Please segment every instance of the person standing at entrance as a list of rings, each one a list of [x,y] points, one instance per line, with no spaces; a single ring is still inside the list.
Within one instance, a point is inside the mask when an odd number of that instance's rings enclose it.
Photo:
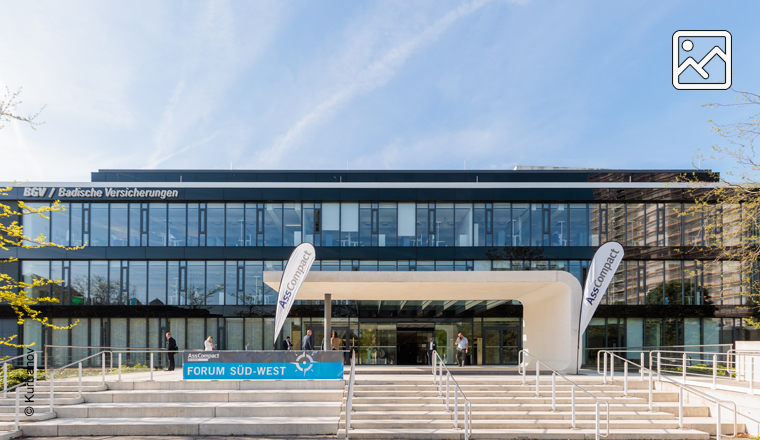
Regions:
[[[427,354],[428,364],[432,366],[433,362],[434,352],[437,351],[437,345],[435,342],[433,337],[430,337],[429,340],[427,347]]]
[[[302,350],[314,350],[313,346],[312,335],[312,331],[313,330],[309,329],[304,337],[302,343]]]
[[[166,332],[166,338],[165,347],[167,351],[168,365],[166,371],[173,371],[175,368],[175,361],[174,357],[176,352],[178,348],[176,341],[172,336],[170,332]]]
[[[289,336],[283,341],[282,345],[282,349],[287,351],[292,350],[292,343]]]
[[[216,345],[217,344],[213,344],[213,339],[211,336],[207,336],[209,337],[205,340],[204,345],[205,346],[204,351],[213,351]]]
[[[458,365],[461,367],[465,367],[465,356],[468,352],[468,341],[466,337],[465,338],[461,332],[458,334],[458,338],[456,342],[457,348],[457,352],[456,356]]]
[[[333,333],[331,339],[331,350],[339,350],[340,348],[340,339],[338,336],[337,331],[333,331]]]

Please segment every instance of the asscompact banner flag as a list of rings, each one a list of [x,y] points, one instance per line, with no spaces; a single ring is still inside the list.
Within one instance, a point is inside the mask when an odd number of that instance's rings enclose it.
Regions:
[[[594,314],[614,275],[624,255],[624,250],[622,244],[615,242],[607,242],[600,247],[595,254],[590,264],[585,285],[581,310],[579,335],[582,335]]]
[[[309,243],[300,243],[292,253],[284,269],[280,285],[276,309],[276,314],[274,338],[275,343],[287,316],[295,300],[296,295],[315,260],[315,249],[313,245]]]

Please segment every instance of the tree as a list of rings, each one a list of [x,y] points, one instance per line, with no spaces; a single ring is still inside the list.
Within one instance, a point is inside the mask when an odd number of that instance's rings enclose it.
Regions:
[[[12,307],[18,318],[18,325],[23,324],[26,318],[39,322],[44,326],[55,329],[69,329],[77,323],[64,327],[56,326],[49,322],[47,317],[40,317],[40,311],[32,309],[37,305],[44,302],[58,302],[57,298],[35,295],[43,287],[60,283],[60,280],[51,280],[38,276],[32,276],[30,282],[15,279],[8,274],[0,273],[0,302]],[[51,206],[36,208],[31,207],[20,201],[13,206],[0,203],[0,248],[7,251],[11,247],[36,248],[55,247],[73,250],[82,247],[69,247],[58,245],[49,241],[46,236],[30,237],[24,234],[23,226],[18,220],[24,216],[38,215],[43,218],[49,218],[46,214],[50,212],[64,210],[59,201],[55,201]],[[42,123],[36,121],[42,110],[30,115],[24,116],[17,114],[18,105],[22,103],[19,99],[21,88],[13,93],[6,87],[6,94],[0,101],[0,122],[19,121],[29,124],[32,129]],[[26,345],[15,343],[17,335],[5,337],[0,337],[0,345],[16,347],[29,347],[34,344]],[[7,195],[12,187],[0,188],[0,195]],[[16,257],[4,260],[0,259],[0,263],[9,263],[17,261]]]
[[[720,124],[710,120],[713,129],[724,141],[724,145],[713,145],[709,154],[697,153],[694,160],[698,168],[704,160],[718,160],[730,163],[730,169],[720,174],[711,172],[714,182],[697,181],[694,175],[683,176],[682,181],[691,183],[686,194],[697,202],[685,210],[684,216],[701,216],[703,224],[702,246],[697,246],[691,250],[706,254],[713,262],[730,261],[741,268],[740,282],[741,294],[746,297],[747,323],[760,328],[760,273],[758,269],[760,230],[760,162],[756,155],[754,142],[760,134],[760,95],[749,92],[737,92],[736,102],[728,104],[711,103],[704,106],[714,108],[728,108],[747,113],[740,122]]]

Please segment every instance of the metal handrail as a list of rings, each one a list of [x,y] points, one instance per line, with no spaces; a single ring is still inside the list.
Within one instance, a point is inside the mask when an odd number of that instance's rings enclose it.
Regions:
[[[607,354],[611,359],[618,358],[624,362],[624,389],[627,396],[628,364],[631,364],[643,370],[647,370],[649,377],[649,411],[653,412],[653,378],[656,373],[659,382],[665,380],[676,385],[679,389],[679,427],[684,428],[683,417],[684,417],[683,400],[683,391],[685,390],[699,396],[716,404],[716,416],[717,420],[716,425],[716,439],[720,440],[722,433],[722,426],[720,412],[722,403],[733,405],[734,422],[733,420],[734,433],[730,438],[734,438],[738,435],[737,426],[737,414],[736,403],[733,401],[719,399],[689,386],[678,382],[653,370],[642,365],[639,365],[612,352],[604,351],[604,363],[606,368],[607,362]],[[614,371],[612,371],[611,380],[614,381]],[[611,367],[615,362],[610,362]],[[605,371],[605,384],[606,382],[606,370]]]
[[[556,383],[555,379],[557,374],[571,384],[571,410],[572,428],[576,429],[575,390],[577,388],[596,401],[595,406],[595,439],[606,438],[610,435],[610,406],[608,401],[598,398],[583,388],[530,353],[525,350],[518,351],[518,371],[522,376],[522,383],[526,384],[526,367],[525,356],[531,356],[536,362],[536,397],[540,397],[540,370],[539,363],[553,372],[552,377],[552,411],[556,411]],[[607,417],[606,422],[607,432],[604,436],[600,434],[600,403],[604,403],[606,406]]]
[[[26,354],[2,360],[3,366],[3,398],[7,397],[8,385],[7,387],[8,379],[8,371],[7,367],[9,362],[21,358],[27,358],[31,353],[33,356],[33,377],[36,377],[37,373],[37,353],[41,353],[38,351],[33,351]]]
[[[433,358],[432,362],[433,376],[433,383],[436,384],[436,377],[439,390],[439,397],[442,397],[442,368],[446,370],[446,411],[449,411],[449,378],[454,381],[455,390],[454,391],[454,428],[458,430],[458,411],[459,409],[457,389],[459,393],[461,393],[465,402],[464,421],[464,428],[465,440],[469,440],[472,434],[472,426],[471,411],[472,403],[466,396],[456,380],[444,363],[437,350],[433,350]],[[436,363],[438,363],[438,375],[436,376]]]
[[[355,351],[352,351],[351,364],[351,368],[349,377],[349,381],[347,393],[346,406],[346,434],[345,438],[348,439],[349,437],[348,433],[350,429],[352,406],[352,400],[354,392],[355,376],[355,368],[356,362]]]

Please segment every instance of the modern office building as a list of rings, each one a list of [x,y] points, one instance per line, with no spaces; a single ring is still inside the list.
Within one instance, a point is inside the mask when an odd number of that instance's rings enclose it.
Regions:
[[[21,341],[45,346],[163,347],[163,334],[170,329],[181,348],[202,348],[205,336],[213,335],[220,350],[272,350],[275,291],[264,282],[264,271],[280,271],[295,245],[305,241],[315,244],[318,253],[312,271],[418,272],[423,271],[567,271],[583,285],[587,265],[598,245],[613,239],[625,245],[626,257],[582,340],[584,347],[625,347],[717,344],[758,338],[758,331],[745,327],[740,264],[700,260],[684,250],[703,245],[704,218],[681,215],[690,204],[686,185],[673,183],[682,170],[517,169],[508,171],[306,171],[102,170],[92,173],[91,182],[34,182],[15,187],[0,202],[12,205],[18,200],[37,207],[59,199],[66,210],[52,213],[49,218],[23,216],[27,236],[43,234],[59,245],[86,246],[80,250],[15,248],[1,254],[19,259],[1,266],[3,272],[28,281],[41,277],[62,282],[29,292],[33,297],[53,296],[61,302],[40,308],[59,327],[78,322],[71,330],[49,330],[30,320],[17,329],[12,309],[1,305],[3,334],[18,332]],[[384,300],[382,293],[371,299],[333,301],[331,327],[355,350],[362,364],[419,364],[425,362],[425,344],[432,335],[451,364],[455,336],[460,330],[471,340],[470,364],[514,364],[524,341],[521,303],[510,300],[483,300],[464,284],[457,300]],[[317,342],[323,337],[323,301],[297,301],[280,337],[290,335],[297,349],[306,329],[314,329]],[[721,220],[727,235],[736,209],[727,207]],[[71,358],[85,352],[75,348],[60,348],[57,352]],[[699,172],[696,176],[709,182],[711,174]]]

